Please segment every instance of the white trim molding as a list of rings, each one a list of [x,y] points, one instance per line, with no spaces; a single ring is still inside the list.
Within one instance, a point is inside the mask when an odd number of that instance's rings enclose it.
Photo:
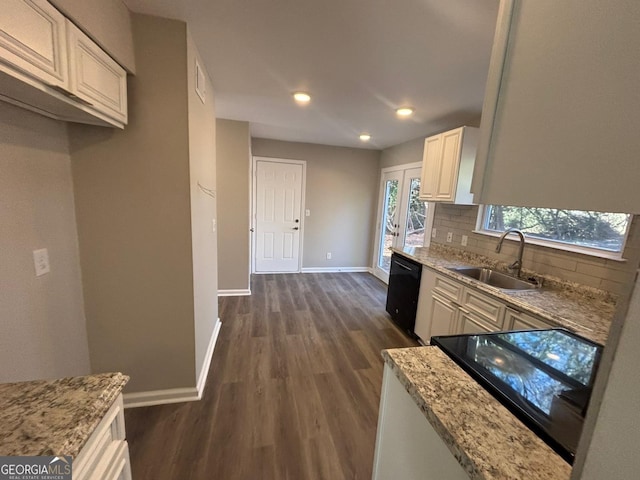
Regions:
[[[198,399],[199,400],[203,397],[204,391],[213,356],[214,351],[222,324],[220,318],[217,318],[209,343],[205,356],[199,378],[196,386]]]
[[[218,318],[214,327],[203,363],[203,366],[196,386],[192,387],[179,388],[129,393],[123,394],[124,409],[133,408],[194,401],[198,401],[202,398],[215,347],[222,324],[221,320]]]
[[[369,267],[310,267],[306,268],[302,268],[302,273],[336,273],[340,272],[351,273],[361,273],[363,272],[367,273],[371,273],[372,269]]]
[[[235,296],[250,296],[251,294],[251,290],[249,289],[227,289],[223,290],[218,290],[218,297]]]

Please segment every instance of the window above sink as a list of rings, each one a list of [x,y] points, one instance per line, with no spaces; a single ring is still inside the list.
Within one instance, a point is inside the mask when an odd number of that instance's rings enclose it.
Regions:
[[[476,228],[475,232],[498,237],[508,228],[516,228],[525,232],[528,243],[618,260],[621,260],[632,218],[630,214],[528,207],[522,207],[495,205],[486,205],[479,208]]]

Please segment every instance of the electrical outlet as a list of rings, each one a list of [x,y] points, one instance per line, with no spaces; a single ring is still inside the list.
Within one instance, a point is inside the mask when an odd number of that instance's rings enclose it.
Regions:
[[[462,235],[461,241],[461,245],[463,246],[467,246],[468,242],[468,236],[466,235]]]
[[[310,216],[310,209],[306,209],[305,212],[305,216],[308,217]]]
[[[329,260],[332,258],[332,254],[331,252],[327,252],[326,255],[326,259]]]
[[[48,253],[48,251],[45,247],[44,249],[34,250],[33,253],[35,272],[36,276],[40,276],[50,272],[50,267]]]
[[[448,232],[447,235],[446,240],[449,244],[450,243],[453,241],[453,234],[452,232]]]
[[[212,233],[215,233],[216,231],[216,220],[214,217],[212,220]]]
[[[432,228],[431,233],[431,238],[435,239],[436,237],[436,228]]]

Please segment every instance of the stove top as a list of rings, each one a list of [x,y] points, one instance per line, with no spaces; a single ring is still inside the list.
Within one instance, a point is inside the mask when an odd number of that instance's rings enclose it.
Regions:
[[[603,347],[564,329],[535,330],[432,337],[431,343],[439,347],[569,463],[573,462],[584,419]]]

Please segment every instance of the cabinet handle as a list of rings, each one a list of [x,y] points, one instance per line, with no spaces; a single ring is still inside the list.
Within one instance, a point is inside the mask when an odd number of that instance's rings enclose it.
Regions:
[[[57,85],[47,84],[49,87],[66,96],[71,99],[87,106],[93,107],[93,104],[81,98],[69,91],[62,87]]]

